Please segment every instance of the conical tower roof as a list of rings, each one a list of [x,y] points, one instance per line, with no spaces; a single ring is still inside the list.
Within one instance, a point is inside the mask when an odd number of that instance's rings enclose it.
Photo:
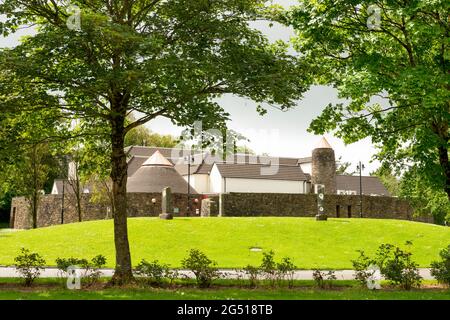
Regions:
[[[164,157],[159,150],[156,150],[151,157],[146,160],[143,164],[143,166],[173,166],[170,161],[166,160],[168,159]]]
[[[331,145],[329,143],[325,137],[322,137],[322,138],[315,147],[315,149],[332,149]]]
[[[173,193],[188,193],[188,184],[184,178],[177,172],[172,164],[157,150],[128,180],[127,187],[127,192],[134,193],[159,193],[166,187],[170,187]],[[191,186],[190,193],[193,194],[198,193]]]

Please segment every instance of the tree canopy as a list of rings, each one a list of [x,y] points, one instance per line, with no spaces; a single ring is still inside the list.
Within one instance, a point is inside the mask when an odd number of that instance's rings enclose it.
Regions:
[[[331,85],[338,90],[340,98],[347,102],[328,105],[319,117],[312,122],[309,130],[319,134],[331,130],[348,144],[367,137],[380,149],[376,158],[394,168],[398,175],[411,170],[422,175],[421,181],[429,188],[446,193],[450,198],[450,167],[448,154],[450,109],[450,92],[449,17],[450,1],[409,0],[403,1],[379,0],[333,1],[329,0],[313,1],[301,1],[285,18],[285,23],[294,27],[296,34],[294,44],[302,60],[310,65],[316,84]]]
[[[87,0],[71,1],[77,8],[67,6],[67,1],[4,0],[0,5],[0,14],[7,16],[3,27],[3,34],[14,32],[19,25],[34,24],[38,33],[25,39],[17,47],[0,51],[1,71],[5,78],[0,90],[4,93],[13,92],[18,94],[5,95],[6,99],[0,102],[0,110],[25,110],[31,112],[41,109],[63,112],[65,118],[82,119],[81,133],[96,135],[104,127],[109,140],[112,188],[114,197],[114,227],[116,254],[116,271],[111,283],[118,284],[131,281],[132,272],[127,230],[127,199],[126,195],[127,165],[124,149],[125,136],[133,129],[159,116],[167,117],[175,124],[188,127],[201,120],[203,128],[223,128],[230,115],[214,100],[225,92],[249,98],[259,103],[268,103],[284,109],[292,106],[305,90],[302,79],[305,68],[287,53],[287,45],[280,43],[271,44],[260,31],[250,27],[249,22],[257,20],[271,20],[272,12],[278,11],[264,0],[193,1],[189,0]],[[135,111],[143,116],[130,123],[126,122],[127,116]]]

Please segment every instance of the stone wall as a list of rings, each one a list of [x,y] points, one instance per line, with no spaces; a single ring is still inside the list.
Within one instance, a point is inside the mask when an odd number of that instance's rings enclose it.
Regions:
[[[314,217],[317,213],[317,194],[287,194],[257,193],[227,193],[220,196],[215,195],[207,197],[212,201],[205,202],[200,195],[191,195],[191,216],[200,216],[200,209],[203,216],[218,216],[222,206],[222,216],[281,216]],[[412,207],[405,201],[397,198],[381,196],[363,196],[363,218],[382,218],[412,220],[432,223],[432,217],[414,217]],[[158,216],[161,212],[161,193],[128,193],[128,217],[143,217]],[[360,218],[360,197],[356,195],[325,195],[325,212],[329,217],[352,218]],[[61,224],[62,195],[47,195],[42,197],[39,208],[37,223],[39,227]],[[29,210],[29,205],[25,197],[13,198],[11,213],[11,226],[17,229],[26,229],[32,226]],[[82,221],[108,219],[112,218],[111,210],[109,204],[92,203],[89,193],[82,196]],[[78,222],[78,215],[75,203],[69,195],[65,197],[64,214],[64,223]],[[187,195],[174,193],[172,197],[175,217],[187,215]],[[192,200],[196,198],[200,199],[197,204]],[[152,199],[156,199],[156,203],[152,204]],[[195,209],[199,209],[198,215]]]
[[[161,193],[128,193],[128,216],[133,217],[141,217],[158,216],[161,212]],[[60,224],[62,221],[62,195],[46,195],[41,198],[37,218],[37,227],[43,227]],[[112,219],[111,205],[108,203],[97,203],[93,202],[90,194],[84,194],[81,199],[82,217],[82,221]],[[29,203],[24,197],[18,197],[13,199],[11,209],[10,224],[12,228],[21,229],[28,229],[32,227],[32,222]],[[64,202],[63,224],[79,222],[78,209],[72,195],[65,195]],[[174,193],[172,197],[174,212],[174,216],[187,216],[187,195]],[[196,208],[200,209],[201,198],[197,195],[191,195],[191,215],[196,215]],[[193,202],[195,198],[199,199],[198,205]],[[152,199],[156,199],[156,203],[152,204]]]
[[[257,193],[228,193],[222,195],[222,216],[285,216],[314,217],[317,213],[317,195],[313,194],[279,194]],[[432,217],[414,217],[412,208],[407,201],[397,198],[381,196],[363,196],[363,218],[378,218],[395,219],[414,220],[432,223]],[[360,197],[357,195],[325,195],[325,212],[329,217],[354,218],[360,218]],[[211,212],[211,215],[217,215],[219,212]]]

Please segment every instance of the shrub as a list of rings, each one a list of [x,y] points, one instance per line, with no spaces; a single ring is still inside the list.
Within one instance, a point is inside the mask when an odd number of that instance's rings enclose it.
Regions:
[[[323,272],[317,269],[313,271],[313,278],[315,282],[318,287],[323,289],[327,287],[327,285],[331,288],[333,284],[333,280],[337,279],[334,271]]]
[[[106,259],[103,255],[97,255],[92,259],[90,263],[86,261],[88,260],[83,259],[81,260],[85,263],[81,265],[85,269],[84,276],[84,277],[87,281],[87,285],[90,286],[98,282],[102,274],[100,270],[102,268],[106,265],[107,260]]]
[[[45,261],[38,253],[31,253],[28,249],[22,248],[20,254],[14,258],[15,264],[16,269],[21,275],[24,279],[24,286],[31,286],[36,278],[40,275],[42,270],[44,269]]]
[[[366,286],[369,279],[374,275],[375,271],[376,270],[370,270],[370,267],[375,264],[375,261],[365,255],[364,251],[360,250],[356,251],[359,252],[359,257],[355,260],[351,260],[355,274],[355,280],[359,281],[362,286]]]
[[[169,266],[165,264],[160,264],[157,259],[152,262],[148,262],[143,259],[138,265],[135,270],[136,274],[145,277],[146,282],[147,282],[151,285],[157,285],[159,286],[163,284],[163,280],[168,276],[169,270]]]
[[[247,265],[243,270],[244,272],[248,277],[249,282],[250,286],[255,287],[257,286],[258,281],[258,277],[261,271],[259,267],[251,266],[252,265]]]
[[[187,258],[183,259],[181,263],[183,268],[187,269],[193,272],[196,278],[197,283],[199,287],[205,288],[211,286],[213,280],[219,277],[219,273],[216,267],[216,263],[208,258],[205,254],[200,251],[196,249],[191,249]]]
[[[81,267],[82,265],[86,265],[88,263],[86,259],[79,259],[71,257],[72,258],[58,258],[55,260],[57,268],[58,268],[59,272],[58,272],[61,277],[67,276],[67,272],[68,268],[72,266],[76,266]]]
[[[92,285],[97,282],[101,276],[101,272],[99,269],[103,268],[106,264],[106,258],[102,255],[98,255],[89,262],[87,259],[69,258],[57,258],[55,262],[59,271],[60,276],[67,276],[67,269],[72,266],[78,267],[84,270],[82,278],[85,279],[88,286]]]
[[[284,257],[280,263],[277,263],[277,278],[280,284],[282,280],[287,280],[288,284],[290,288],[293,286],[294,280],[294,276],[296,267],[293,263],[291,259],[288,257]]]
[[[420,286],[422,278],[419,274],[418,268],[418,264],[412,260],[412,253],[408,251],[405,251],[398,247],[390,244],[382,244],[377,251],[376,261],[384,278],[392,283],[392,284],[400,286],[406,290],[410,290],[411,288]],[[407,241],[406,245],[409,246],[413,243]]]
[[[262,273],[272,286],[274,286],[276,280],[277,274],[276,264],[274,260],[274,253],[272,250],[268,252],[263,252],[263,258],[262,263],[260,267]]]
[[[444,284],[448,286],[450,286],[450,245],[448,245],[448,247],[443,249],[440,253],[441,261],[435,261],[431,263],[431,275],[436,278],[436,279],[439,283]]]

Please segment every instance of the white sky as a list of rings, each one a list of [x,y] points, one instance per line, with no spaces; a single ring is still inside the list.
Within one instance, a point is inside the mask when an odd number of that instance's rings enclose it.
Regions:
[[[256,111],[256,104],[249,100],[229,95],[225,96],[218,101],[231,115],[230,128],[246,136],[251,141],[246,144],[258,154],[267,153],[273,156],[300,157],[310,156],[312,149],[321,137],[310,134],[306,130],[313,119],[318,116],[327,104],[339,102],[336,90],[330,87],[314,86],[307,92],[302,100],[297,102],[296,107],[286,112],[270,109],[265,116],[260,116]],[[327,133],[326,137],[335,150],[337,158],[341,156],[343,161],[348,161],[353,164],[351,169],[355,169],[357,162],[362,160],[367,169],[362,173],[368,174],[380,165],[376,162],[370,163],[371,157],[376,152],[369,138],[347,146],[339,139]],[[263,24],[258,24],[257,28],[261,29],[271,41],[279,39],[288,41],[294,34],[292,29],[276,25],[271,28]],[[163,134],[179,135],[182,129],[173,125],[168,119],[160,117],[145,125],[154,131]],[[0,37],[0,47],[10,47],[16,45],[21,36],[31,33],[26,28],[7,38]],[[287,6],[295,4],[297,0],[275,0],[274,2]]]

